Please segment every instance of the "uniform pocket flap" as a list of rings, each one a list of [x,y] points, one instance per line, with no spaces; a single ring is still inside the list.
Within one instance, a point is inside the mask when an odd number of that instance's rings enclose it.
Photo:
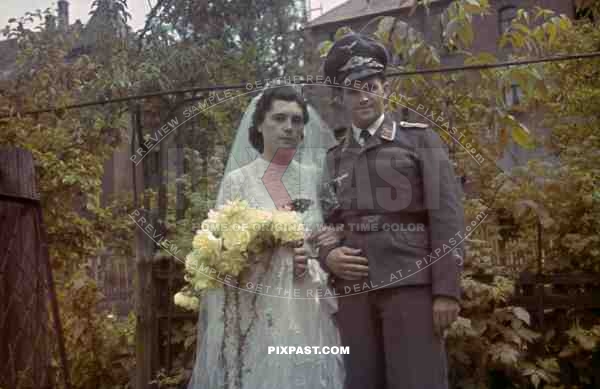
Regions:
[[[424,231],[400,231],[399,233],[401,237],[406,243],[408,245],[414,247],[425,248],[430,247],[429,236],[426,230]]]

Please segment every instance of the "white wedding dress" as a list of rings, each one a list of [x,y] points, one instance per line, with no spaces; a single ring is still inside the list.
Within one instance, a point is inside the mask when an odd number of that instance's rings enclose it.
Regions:
[[[202,298],[198,324],[199,328],[196,361],[192,377],[187,389],[295,389],[342,388],[344,376],[342,355],[286,354],[268,353],[268,347],[295,346],[341,346],[339,336],[331,315],[337,310],[336,301],[331,298],[292,298],[295,292],[297,296],[317,295],[316,289],[326,290],[326,275],[315,260],[309,260],[309,271],[300,280],[293,277],[293,251],[289,248],[278,248],[266,254],[241,276],[240,286],[250,282],[254,285],[261,284],[263,295],[246,290],[229,287],[211,290]],[[252,162],[232,172],[225,177],[219,197],[220,205],[229,199],[240,198],[247,200],[252,207],[273,210],[275,205],[262,180],[269,163],[260,157]],[[282,181],[291,199],[310,199],[316,204],[315,188],[303,184],[303,175],[310,171],[293,160],[285,171]],[[319,211],[313,207],[303,214],[304,222],[309,225],[318,219]],[[308,294],[307,289],[313,289],[316,293]]]

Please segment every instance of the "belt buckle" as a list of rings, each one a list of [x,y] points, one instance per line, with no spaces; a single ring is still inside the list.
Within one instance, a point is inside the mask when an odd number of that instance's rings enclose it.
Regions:
[[[378,223],[381,219],[381,215],[369,215],[361,217],[361,223],[368,224],[373,224]]]

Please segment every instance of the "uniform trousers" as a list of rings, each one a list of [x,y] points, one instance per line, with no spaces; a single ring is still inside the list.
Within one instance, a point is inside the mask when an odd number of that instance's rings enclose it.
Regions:
[[[433,324],[431,285],[417,285],[382,289],[338,298],[339,309],[336,318],[343,345],[349,347],[350,355],[344,355],[346,375],[345,389],[448,389],[447,359],[443,338],[435,334]],[[343,289],[344,284],[351,285],[356,281],[346,281],[337,279],[335,287]]]

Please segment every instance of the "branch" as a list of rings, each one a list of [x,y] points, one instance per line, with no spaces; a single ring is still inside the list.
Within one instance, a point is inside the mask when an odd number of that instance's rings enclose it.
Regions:
[[[150,29],[151,24],[152,20],[156,17],[160,8],[163,8],[163,5],[167,6],[164,4],[171,0],[158,0],[156,5],[152,8],[146,19],[144,27],[140,33],[138,39],[138,54],[142,49],[143,39],[145,35]]]

